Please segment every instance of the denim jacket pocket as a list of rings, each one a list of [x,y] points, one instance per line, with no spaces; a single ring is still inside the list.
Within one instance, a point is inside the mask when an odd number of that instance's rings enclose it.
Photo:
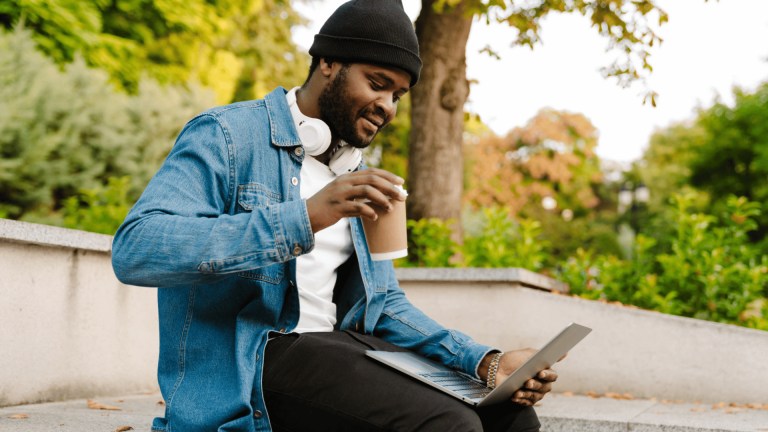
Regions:
[[[267,187],[259,183],[249,183],[238,186],[238,195],[237,200],[240,210],[248,211],[252,211],[256,208],[264,208],[272,204],[276,204],[282,202],[281,194],[273,191]]]
[[[283,280],[285,264],[281,263],[277,263],[267,266],[252,270],[236,273],[239,277],[252,280],[266,282],[273,284],[278,284]]]
[[[271,190],[263,184],[257,183],[242,184],[238,186],[238,193],[237,200],[240,211],[250,212],[256,209],[263,208],[282,202],[282,198],[280,194]],[[278,285],[283,279],[285,266],[283,262],[256,269],[236,273],[239,277],[256,281],[260,281]]]

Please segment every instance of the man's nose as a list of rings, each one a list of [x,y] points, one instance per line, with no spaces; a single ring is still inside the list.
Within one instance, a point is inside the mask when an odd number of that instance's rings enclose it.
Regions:
[[[390,98],[382,97],[377,100],[376,107],[380,115],[384,116],[385,123],[389,123],[394,117],[396,115],[397,107],[396,103]]]

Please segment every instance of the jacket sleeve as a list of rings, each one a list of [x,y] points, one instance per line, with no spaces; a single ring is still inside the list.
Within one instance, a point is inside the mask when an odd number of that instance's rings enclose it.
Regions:
[[[284,262],[313,249],[314,243],[305,202],[297,200],[256,207],[252,211],[232,215],[227,212],[236,196],[234,149],[230,136],[216,117],[210,114],[202,114],[188,123],[182,131],[168,157],[118,230],[113,241],[112,262],[117,278],[126,284],[163,287],[198,282],[210,282],[218,276]]]
[[[445,328],[411,304],[398,284],[393,269],[389,272],[389,280],[386,301],[380,318],[374,330],[375,335],[393,344],[409,349],[435,361],[479,379],[477,372],[480,363],[486,354],[499,350],[478,343],[467,335],[455,330]]]

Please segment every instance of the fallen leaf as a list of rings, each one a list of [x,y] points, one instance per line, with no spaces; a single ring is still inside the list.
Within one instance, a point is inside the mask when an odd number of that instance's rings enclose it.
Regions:
[[[695,412],[702,412],[706,411],[706,408],[704,407],[694,407],[693,409],[692,407],[690,411]]]
[[[744,409],[740,408],[729,407],[724,410],[724,413],[729,414],[734,414],[743,411],[743,410]]]
[[[114,401],[118,403],[122,403],[125,401],[121,399],[117,399],[117,400]]]
[[[712,405],[712,409],[721,409],[726,407],[728,405],[724,402],[720,402]]]
[[[119,426],[113,431],[116,432],[123,432],[133,430],[135,429],[131,426]]]
[[[599,394],[593,391],[590,391],[586,392],[586,395],[591,398],[599,398],[600,396]]]
[[[605,394],[605,398],[606,397],[619,400],[633,400],[634,398],[631,394],[627,393],[622,394],[613,392],[609,392]]]
[[[10,419],[26,419],[30,417],[26,414],[20,413],[18,414],[13,414],[7,417]]]
[[[119,411],[122,409],[121,408],[114,406],[102,404],[93,400],[88,399],[90,400],[87,400],[87,404],[88,408],[92,409],[101,410],[108,410]]]
[[[574,396],[574,393],[570,391],[567,391],[560,394],[563,396],[570,397]]]

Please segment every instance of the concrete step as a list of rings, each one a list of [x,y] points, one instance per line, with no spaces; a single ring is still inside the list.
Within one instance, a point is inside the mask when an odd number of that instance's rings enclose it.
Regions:
[[[560,394],[551,394],[537,408],[542,424],[542,432],[664,432],[768,432],[768,405],[757,408],[703,404],[662,402],[653,400],[620,400],[606,397],[598,398]],[[132,396],[95,398],[96,403],[119,410],[98,409],[98,405],[89,406],[85,399],[60,402],[28,405],[0,408],[0,432],[110,432],[122,430],[148,431],[153,417],[162,415],[164,407],[159,393]]]
[[[715,404],[689,403],[651,400],[628,400],[606,397],[575,396],[563,394],[551,394],[536,407],[542,423],[542,431],[549,432],[689,432],[697,431],[716,432],[768,432],[768,404],[760,405],[742,405],[721,403]]]

